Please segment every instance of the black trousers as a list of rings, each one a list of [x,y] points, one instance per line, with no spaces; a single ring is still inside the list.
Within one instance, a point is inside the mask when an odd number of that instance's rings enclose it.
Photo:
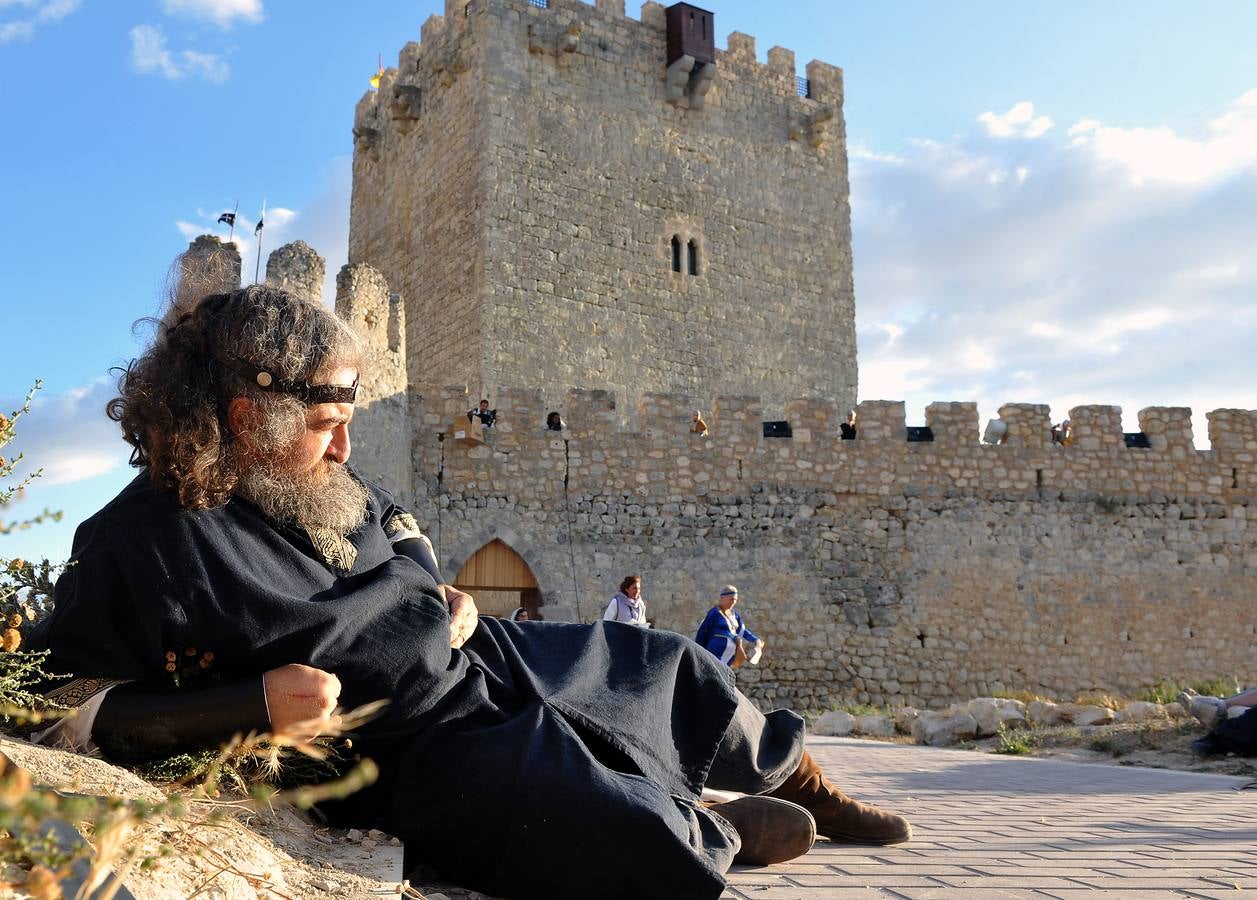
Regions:
[[[798,768],[804,748],[804,720],[794,712],[782,708],[763,715],[739,690],[738,708],[723,740],[711,769],[706,787],[749,794],[766,793],[781,785]]]
[[[1214,728],[1212,734],[1221,741],[1227,750],[1240,755],[1249,756],[1257,756],[1257,707],[1253,707],[1240,716],[1226,719]]]

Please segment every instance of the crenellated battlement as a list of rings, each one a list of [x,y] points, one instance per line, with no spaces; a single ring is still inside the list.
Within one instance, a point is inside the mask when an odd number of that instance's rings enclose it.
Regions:
[[[607,385],[632,409],[644,392],[759,394],[777,415],[788,393],[816,392],[854,402],[857,375],[841,69],[813,60],[800,81],[793,52],[774,46],[760,62],[754,38],[733,30],[724,43],[671,59],[666,7],[649,1],[633,19],[618,0],[553,0],[546,6],[522,0],[450,0],[422,29],[357,105],[349,259],[377,267],[408,305],[407,365],[410,382],[458,381],[490,394],[510,384],[533,383],[551,392],[576,384]]]
[[[790,437],[764,437],[761,400],[747,397],[718,397],[706,408],[689,395],[651,393],[640,398],[635,426],[624,427],[612,392],[573,389],[558,399],[534,389],[502,389],[489,398],[499,417],[482,441],[449,439],[481,397],[460,386],[412,387],[417,453],[423,455],[443,440],[444,490],[475,489],[512,494],[524,487],[530,459],[546,459],[559,440],[581,459],[567,470],[568,483],[593,491],[633,493],[654,498],[700,495],[763,483],[856,494],[965,495],[980,496],[1022,494],[1035,498],[1092,496],[1133,503],[1155,497],[1246,502],[1257,495],[1257,410],[1219,410],[1207,413],[1213,447],[1201,451],[1192,447],[1190,410],[1173,407],[1148,407],[1138,414],[1147,427],[1150,447],[1126,447],[1118,406],[1077,406],[1069,411],[1076,435],[1068,446],[1052,443],[1044,407],[1011,403],[1000,410],[1009,414],[1009,441],[995,445],[981,444],[975,403],[934,403],[925,410],[932,441],[909,441],[902,402],[870,401],[857,406],[857,438],[842,441],[838,427],[844,416],[833,401],[802,399],[786,403]],[[693,410],[703,408],[710,430],[706,438],[691,432]],[[543,427],[549,411],[560,412],[567,428],[560,434]],[[1039,428],[1028,426],[1025,410],[1041,410]],[[600,465],[589,467],[590,452],[597,454]]]
[[[472,68],[480,54],[473,44],[486,38],[477,28],[521,28],[527,42],[510,42],[510,51],[550,57],[565,67],[573,55],[641,71],[657,70],[661,83],[665,76],[657,60],[666,27],[665,6],[655,2],[643,3],[637,20],[627,17],[623,0],[597,0],[593,5],[577,0],[551,0],[545,8],[520,0],[446,0],[444,15],[431,15],[421,26],[420,42],[407,42],[399,52],[397,65],[384,70],[377,90],[367,90],[356,107],[354,124],[356,140],[365,132],[383,132],[395,126],[404,133],[423,114],[423,90],[451,86],[460,75]],[[768,50],[765,64],[758,61],[755,37],[734,30],[728,34],[725,48],[717,48],[717,72],[735,77],[736,83],[779,96],[790,104],[790,139],[797,140],[806,134],[812,146],[818,148],[837,135],[827,134],[823,140],[814,140],[840,112],[843,99],[842,69],[819,60],[808,61],[800,78],[794,51],[776,45]],[[714,86],[719,94],[721,82],[719,76]]]
[[[859,429],[855,440],[840,441],[839,425],[845,415],[833,400],[806,398],[786,401],[784,409],[794,435],[781,438],[762,437],[762,401],[755,397],[717,397],[707,403],[687,394],[648,393],[637,403],[637,426],[624,426],[613,391],[569,388],[562,400],[546,399],[541,390],[503,387],[491,399],[505,422],[515,422],[515,430],[550,411],[559,411],[570,428],[626,436],[657,436],[666,441],[689,429],[692,411],[701,410],[711,430],[705,443],[719,443],[723,434],[727,440],[750,440],[775,445],[826,440],[839,440],[838,447],[910,444],[903,401],[864,401],[855,408]],[[1181,457],[1175,450],[1222,456],[1246,463],[1257,450],[1257,410],[1222,409],[1206,412],[1211,449],[1196,450],[1193,443],[1192,409],[1183,407],[1143,407],[1137,418],[1151,442],[1149,449],[1125,446],[1121,407],[1108,405],[1079,405],[1068,410],[1074,436],[1069,445],[1053,444],[1048,405],[1005,403],[999,413],[1010,424],[1009,438],[997,444],[982,444],[976,402],[935,402],[925,408],[925,425],[932,430],[932,439],[920,442],[920,452],[967,447],[1004,455],[1026,449],[1049,450],[1059,455],[1087,453],[1130,458]],[[461,385],[420,389],[439,418],[425,421],[435,427],[445,410],[466,409],[467,401],[480,399]],[[1035,410],[1035,424],[1027,423],[1023,410]]]
[[[557,439],[580,449],[596,447],[617,465],[588,471],[575,466],[569,476],[590,478],[589,487],[662,495],[679,492],[704,493],[738,483],[765,482],[864,494],[933,493],[1089,495],[1136,500],[1157,496],[1214,500],[1257,497],[1257,410],[1218,409],[1207,413],[1209,449],[1195,449],[1192,410],[1182,407],[1146,407],[1137,416],[1148,446],[1127,446],[1120,406],[1080,405],[1068,410],[1072,437],[1067,445],[1054,442],[1050,409],[1044,404],[1006,403],[997,412],[1005,430],[998,444],[984,444],[975,402],[934,402],[924,409],[929,440],[910,440],[903,401],[863,401],[855,407],[857,438],[842,441],[839,430],[848,410],[830,398],[799,398],[784,401],[788,437],[764,437],[765,401],[754,396],[718,396],[707,401],[685,393],[643,393],[630,416],[607,389],[574,388],[561,392],[505,386],[488,395],[499,421],[483,442],[451,441],[444,451],[447,490],[465,480],[507,493],[517,490],[529,458],[546,456]],[[364,382],[363,403],[408,395],[417,455],[433,448],[436,437],[449,435],[482,397],[465,386],[411,384],[397,361],[387,376]],[[365,336],[368,346],[395,362],[400,357],[402,304],[385,302],[387,283],[370,266],[358,265],[353,279],[342,271],[337,309]],[[641,479],[638,462],[644,459],[676,461]],[[560,435],[545,429],[546,414],[558,411],[567,427]],[[706,438],[692,433],[692,413],[701,410],[710,429]]]

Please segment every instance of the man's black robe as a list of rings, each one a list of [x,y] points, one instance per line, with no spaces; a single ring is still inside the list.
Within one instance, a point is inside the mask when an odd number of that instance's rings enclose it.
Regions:
[[[695,804],[738,702],[729,670],[684,636],[611,623],[584,625],[510,622],[484,616],[465,647],[451,651],[448,613],[431,577],[413,560],[395,554],[382,526],[396,510],[389,495],[370,485],[369,520],[349,537],[358,553],[349,572],[333,569],[300,530],[277,526],[252,504],[237,498],[214,510],[187,511],[150,485],[146,472],[76,531],[72,565],[56,584],[56,610],[37,630],[34,642],[53,649],[50,670],[115,679],[167,678],[168,653],[178,660],[212,658],[205,672],[219,678],[259,673],[294,662],[312,665],[338,675],[345,709],[386,697],[390,706],[356,735],[355,747],[380,762],[382,778],[368,796],[382,824],[406,842],[408,862],[424,860],[469,887],[509,896],[584,897],[716,897],[737,844],[727,825]]]

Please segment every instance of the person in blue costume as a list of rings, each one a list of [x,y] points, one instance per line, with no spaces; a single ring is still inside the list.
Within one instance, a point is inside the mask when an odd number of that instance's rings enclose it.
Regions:
[[[473,598],[448,586],[415,520],[387,491],[361,478],[347,464],[363,351],[355,336],[329,310],[267,285],[181,301],[159,324],[154,341],[125,371],[107,411],[121,426],[139,476],[76,531],[71,565],[55,585],[55,609],[36,626],[30,645],[51,651],[47,669],[76,676],[51,691],[84,713],[73,718],[78,742],[120,762],[150,759],[215,745],[249,729],[325,733],[337,710],[387,698],[383,713],[352,732],[354,750],[377,763],[380,779],[335,811],[342,823],[381,828],[404,840],[406,872],[422,862],[469,888],[500,897],[717,898],[731,862],[767,864],[806,853],[816,834],[861,843],[894,843],[911,835],[906,819],[853,801],[831,784],[803,748],[803,719],[786,709],[763,714],[735,689],[731,672],[682,635],[614,624],[523,623],[478,616]],[[699,800],[705,786],[754,796],[712,807]]]
[[[763,650],[764,642],[748,628],[735,608],[738,601],[738,591],[735,585],[726,585],[720,591],[718,603],[709,610],[695,635],[695,642],[706,649],[724,664],[734,669],[741,664],[737,655],[738,639],[752,646],[746,650],[747,656],[757,656]]]

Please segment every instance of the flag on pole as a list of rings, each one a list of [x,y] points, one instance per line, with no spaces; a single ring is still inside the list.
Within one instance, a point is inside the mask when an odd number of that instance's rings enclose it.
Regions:
[[[229,234],[229,243],[234,243],[234,227],[237,215],[239,204],[238,199],[232,212],[225,212],[218,217],[218,223],[223,223],[228,224],[230,229]]]
[[[254,231],[255,236],[259,236],[257,244],[257,260],[255,264],[255,283],[258,283],[260,278],[260,263],[262,247],[262,240],[260,236],[264,226],[264,221],[266,206],[266,200],[264,199],[260,215]]]
[[[382,63],[382,57],[378,57],[377,63],[378,67],[377,73],[368,80],[371,88],[378,91],[379,86],[384,70]]]

